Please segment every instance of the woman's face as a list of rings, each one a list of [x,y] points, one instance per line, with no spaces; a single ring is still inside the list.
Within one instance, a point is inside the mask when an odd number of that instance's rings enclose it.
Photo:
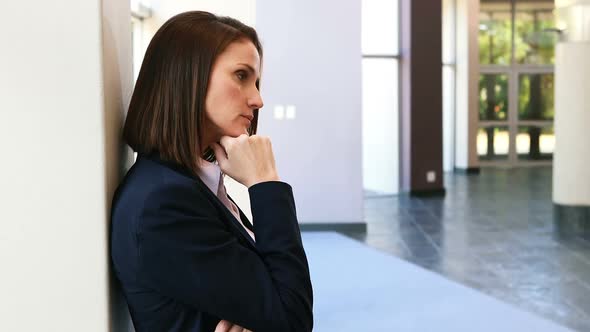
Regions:
[[[238,41],[230,44],[216,59],[211,72],[205,103],[204,138],[205,147],[219,140],[224,135],[235,137],[244,134],[248,134],[247,130],[250,126],[254,110],[262,108],[263,102],[257,87],[260,76],[260,57],[253,43],[249,41]]]

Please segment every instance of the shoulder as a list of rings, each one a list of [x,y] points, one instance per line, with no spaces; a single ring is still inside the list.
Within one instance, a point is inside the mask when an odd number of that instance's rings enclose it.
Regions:
[[[190,175],[148,158],[138,158],[137,162],[131,168],[120,185],[113,200],[113,211],[121,209],[136,215],[141,214],[147,210],[152,211],[160,208],[179,207],[186,209],[199,206],[204,208],[203,203],[207,201],[202,189],[202,184],[195,178]]]
[[[126,176],[132,181],[147,184],[151,184],[155,186],[160,186],[170,184],[191,186],[196,184],[196,180],[195,177],[191,176],[188,171],[183,170],[179,167],[175,167],[172,165],[155,159],[144,157],[139,157]]]

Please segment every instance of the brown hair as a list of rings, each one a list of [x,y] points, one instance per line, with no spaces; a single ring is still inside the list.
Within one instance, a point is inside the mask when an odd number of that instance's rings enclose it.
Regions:
[[[214,152],[208,147],[202,147],[204,109],[208,84],[212,67],[216,58],[230,43],[241,40],[249,40],[254,44],[262,60],[262,48],[255,30],[235,19],[227,17],[220,17],[210,13],[201,11],[192,11],[179,14],[168,20],[157,32],[148,46],[131,99],[123,133],[125,140],[134,151],[145,154],[157,153],[161,159],[181,165],[194,172],[198,169],[198,157],[215,162]],[[254,118],[248,131],[251,136],[256,133],[258,118],[258,108],[254,112]],[[202,148],[206,148],[205,153],[201,155]]]

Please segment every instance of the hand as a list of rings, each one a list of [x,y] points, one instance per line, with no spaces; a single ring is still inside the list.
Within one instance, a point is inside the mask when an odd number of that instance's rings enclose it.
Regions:
[[[215,331],[213,332],[253,332],[251,331],[243,328],[239,326],[225,320],[221,320],[217,325]]]
[[[220,167],[223,172],[248,188],[255,184],[266,181],[278,181],[279,179],[276,168],[274,156],[270,139],[267,137],[254,135],[250,136],[243,134],[237,137],[223,136],[219,143],[213,143],[211,146],[214,152]]]

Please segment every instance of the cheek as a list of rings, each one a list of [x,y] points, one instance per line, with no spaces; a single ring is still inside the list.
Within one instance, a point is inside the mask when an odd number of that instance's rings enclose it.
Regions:
[[[231,103],[236,103],[240,101],[241,94],[241,90],[239,86],[235,85],[227,85],[224,92],[227,99],[227,100],[233,102]]]
[[[223,114],[223,118],[227,120],[232,121],[237,115],[241,114],[241,107],[240,109],[241,101],[241,92],[239,87],[231,84],[227,84],[221,92],[220,96],[220,100],[221,104],[218,111]]]
[[[229,123],[234,121],[241,112],[241,96],[242,96],[240,87],[232,82],[220,82],[217,84],[212,84],[207,94],[206,103],[206,113],[210,120],[217,125],[220,126],[228,125]]]

